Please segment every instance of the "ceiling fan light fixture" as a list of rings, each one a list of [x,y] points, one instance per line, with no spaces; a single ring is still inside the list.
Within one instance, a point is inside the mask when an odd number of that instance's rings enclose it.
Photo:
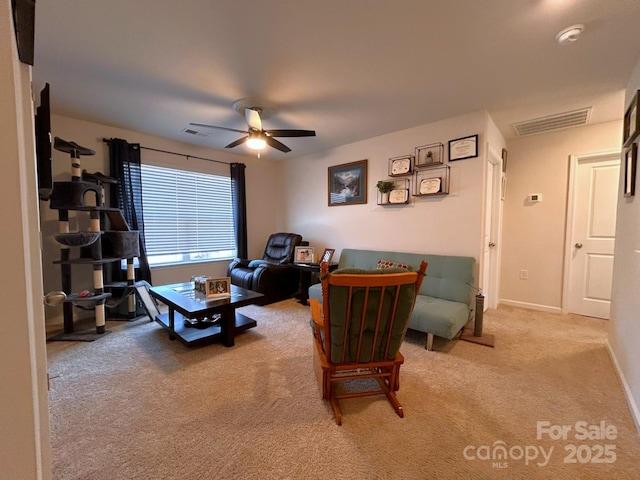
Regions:
[[[246,144],[250,149],[257,150],[263,150],[266,146],[266,141],[262,138],[259,136],[255,136],[247,139]]]

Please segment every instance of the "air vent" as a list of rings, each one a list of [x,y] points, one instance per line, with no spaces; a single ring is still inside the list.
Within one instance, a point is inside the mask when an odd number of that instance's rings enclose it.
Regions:
[[[515,124],[513,126],[517,135],[521,136],[547,132],[570,127],[584,125],[588,123],[591,111],[591,107],[583,109],[552,115]]]
[[[184,129],[183,128],[182,132],[185,133],[192,135],[203,137],[208,137],[209,135],[193,129],[188,127]]]

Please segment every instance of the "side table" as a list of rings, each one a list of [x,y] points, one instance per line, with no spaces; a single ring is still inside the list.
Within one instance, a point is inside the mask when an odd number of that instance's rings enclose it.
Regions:
[[[292,268],[299,270],[300,274],[299,283],[299,289],[295,297],[298,299],[299,303],[306,305],[308,304],[308,290],[312,283],[319,283],[318,275],[320,271],[320,263],[292,263],[288,265]],[[338,268],[338,263],[329,263],[329,272],[333,271]]]

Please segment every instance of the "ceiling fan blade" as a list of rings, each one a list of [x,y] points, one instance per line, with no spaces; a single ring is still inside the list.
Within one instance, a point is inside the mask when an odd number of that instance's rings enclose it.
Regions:
[[[233,148],[245,142],[249,137],[247,136],[248,137],[243,137],[225,146],[225,148]]]
[[[291,149],[285,145],[274,138],[273,138],[269,136],[264,136],[266,143],[272,147],[277,149],[285,153],[286,153],[291,151]]]
[[[262,125],[259,111],[255,110],[251,108],[245,108],[245,117],[250,129],[254,129],[260,131],[262,130]]]
[[[265,133],[272,137],[302,137],[315,136],[316,132],[313,130],[300,130],[284,129],[279,130],[266,130]]]
[[[224,127],[210,125],[197,123],[190,123],[190,125],[200,127],[217,129],[236,132],[241,133],[249,133],[249,132],[245,130],[241,130]]]

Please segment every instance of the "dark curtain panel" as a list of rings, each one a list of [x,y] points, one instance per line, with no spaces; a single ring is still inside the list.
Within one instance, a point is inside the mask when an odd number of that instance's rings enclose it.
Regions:
[[[120,181],[115,185],[111,185],[110,198],[110,206],[120,209],[130,228],[139,232],[140,251],[139,262],[139,269],[136,276],[136,280],[144,280],[151,283],[151,274],[148,262],[145,245],[143,217],[140,148],[139,144],[129,144],[126,140],[112,138],[108,141],[110,153],[110,175]],[[114,278],[122,278],[118,274],[114,273]]]
[[[237,256],[244,259],[248,258],[247,233],[246,210],[246,198],[245,171],[246,165],[241,163],[231,163],[230,166],[231,179],[232,199],[234,222],[237,252]]]

